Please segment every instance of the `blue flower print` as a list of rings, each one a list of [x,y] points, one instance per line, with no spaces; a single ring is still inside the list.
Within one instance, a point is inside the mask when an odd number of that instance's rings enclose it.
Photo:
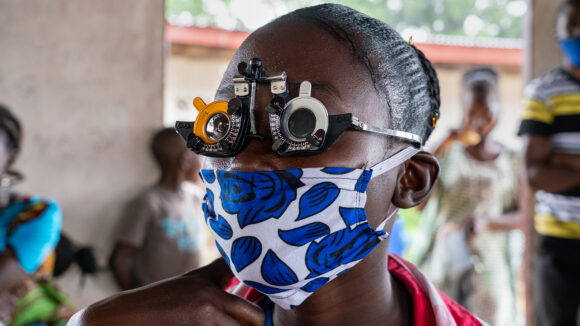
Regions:
[[[216,240],[215,243],[215,244],[219,252],[228,265],[229,267],[230,265],[230,260],[228,256]]]
[[[319,213],[327,208],[335,201],[341,191],[334,183],[328,182],[323,182],[314,186],[301,196],[299,203],[299,213],[296,221],[304,219]]]
[[[359,178],[355,186],[355,190],[361,193],[365,192],[369,182],[370,182],[372,175],[372,170],[365,170]]]
[[[263,293],[268,294],[274,294],[286,291],[286,289],[282,289],[269,286],[263,284],[258,282],[250,281],[244,281],[245,284]]]
[[[206,194],[203,199],[202,208],[205,218],[206,224],[209,218],[214,219],[216,218],[214,207],[214,195],[212,191],[208,189],[207,188],[206,193]]]
[[[337,175],[344,174],[348,173],[354,170],[353,168],[334,167],[333,167],[327,167],[321,170],[321,171],[326,173],[329,174]]]
[[[315,222],[310,224],[300,227],[294,229],[286,230],[278,230],[278,234],[281,239],[288,244],[294,246],[302,246],[310,242],[329,234],[331,229],[325,224],[320,222]]]
[[[320,277],[322,278],[318,278],[311,281],[307,284],[304,286],[300,288],[303,290],[309,292],[314,292],[324,285],[329,281],[329,278],[325,277]]]
[[[264,280],[273,285],[281,286],[294,284],[299,281],[294,271],[279,258],[272,250],[268,250],[263,260],[261,268],[261,273]]]
[[[246,237],[242,237],[235,240],[232,245],[231,254],[231,260],[237,272],[239,272],[252,263],[258,259],[261,253],[262,249],[262,245],[258,239],[254,237],[248,236]]]
[[[304,185],[300,180],[301,170],[297,169],[295,170],[272,171],[262,172],[240,172],[218,171],[217,176],[219,184],[221,188],[220,198],[222,203],[223,209],[230,214],[237,214],[239,226],[243,228],[248,225],[258,223],[271,218],[279,218],[287,208],[290,203],[296,199],[296,190],[300,187]]]
[[[203,176],[203,180],[208,183],[210,184],[214,182],[215,180],[215,174],[213,170],[209,170],[203,169],[205,170],[201,170],[200,175]]]
[[[217,219],[213,219],[213,218],[208,220],[210,226],[216,234],[222,238],[227,240],[232,238],[233,234],[233,231],[231,227],[225,219],[220,215],[219,214]]]
[[[380,240],[377,233],[369,225],[365,223],[351,230],[350,227],[333,233],[316,242],[316,241],[309,245],[306,255],[306,263],[307,267],[311,273],[307,277],[307,279],[314,278],[338,267],[363,258],[375,248],[379,244]]]

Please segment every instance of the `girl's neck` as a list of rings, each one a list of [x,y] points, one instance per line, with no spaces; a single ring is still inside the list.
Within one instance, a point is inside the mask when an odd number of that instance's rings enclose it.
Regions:
[[[392,277],[388,271],[388,257],[387,253],[388,243],[382,243],[359,263],[344,274],[327,284],[312,295],[302,304],[294,310],[285,310],[275,305],[273,318],[275,326],[314,325],[320,326],[333,325],[411,325],[413,308],[412,301],[409,294],[404,285]]]

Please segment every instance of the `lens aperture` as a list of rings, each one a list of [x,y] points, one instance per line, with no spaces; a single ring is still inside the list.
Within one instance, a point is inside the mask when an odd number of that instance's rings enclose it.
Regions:
[[[224,138],[227,134],[229,130],[230,124],[229,117],[222,113],[217,113],[209,118],[206,124],[205,130],[207,137],[213,141],[218,141]]]
[[[288,130],[294,137],[302,139],[305,138],[313,132],[316,125],[316,118],[314,114],[311,110],[304,108],[299,108],[291,114],[288,120]]]

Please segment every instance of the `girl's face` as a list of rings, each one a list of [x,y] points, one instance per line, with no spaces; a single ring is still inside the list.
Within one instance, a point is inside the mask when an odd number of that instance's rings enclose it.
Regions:
[[[266,72],[286,72],[291,97],[298,97],[298,85],[305,80],[312,82],[312,96],[320,100],[326,107],[330,115],[351,113],[363,121],[379,127],[387,127],[389,118],[386,109],[379,99],[367,69],[356,60],[345,43],[337,40],[327,32],[308,23],[272,23],[251,34],[234,56],[225,74],[220,89],[232,84],[232,78],[237,72],[236,67],[238,63],[256,57],[261,59]],[[404,145],[392,146],[391,153],[387,153],[388,143],[394,141],[384,136],[354,131],[345,131],[327,152],[313,156],[299,157],[280,157],[271,148],[272,144],[267,113],[265,109],[271,99],[269,84],[257,86],[255,114],[258,133],[266,136],[263,142],[251,138],[242,152],[233,158],[206,158],[205,168],[241,171],[260,171],[315,167],[339,167],[360,168],[367,163],[371,166],[398,151]],[[389,208],[397,168],[394,171],[372,181],[368,189],[367,211],[369,216],[382,217]],[[234,94],[218,94],[218,100],[230,100]],[[381,194],[376,198],[372,198],[374,194]]]
[[[230,85],[238,63],[256,57],[261,59],[265,72],[287,72],[290,97],[298,96],[299,83],[306,80],[312,82],[312,96],[320,100],[326,107],[329,114],[352,113],[364,122],[383,127],[388,124],[388,115],[375,90],[369,73],[354,57],[344,43],[338,41],[326,32],[308,24],[291,25],[279,23],[267,26],[253,33],[234,56],[222,82],[222,87]],[[270,134],[268,118],[265,108],[270,103],[269,83],[257,86],[255,115],[258,132],[265,136],[265,141],[249,140],[245,149],[233,159],[208,159],[208,167],[223,169],[254,171],[296,168],[334,166],[360,168],[366,163],[377,163],[385,156],[388,142],[393,140],[384,137],[353,131],[346,131],[327,152],[317,155],[305,157],[281,157],[271,149],[272,141]],[[229,100],[232,96],[219,99]]]

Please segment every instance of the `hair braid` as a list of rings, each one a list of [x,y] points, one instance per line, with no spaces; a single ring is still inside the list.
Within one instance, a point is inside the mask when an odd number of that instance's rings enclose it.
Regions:
[[[435,126],[437,121],[440,117],[440,90],[438,77],[436,72],[430,61],[426,57],[422,51],[418,49],[414,45],[412,46],[417,53],[419,59],[424,72],[427,77],[428,81],[428,90],[430,97],[430,112],[431,114],[426,121],[427,125],[425,140],[429,137]]]

